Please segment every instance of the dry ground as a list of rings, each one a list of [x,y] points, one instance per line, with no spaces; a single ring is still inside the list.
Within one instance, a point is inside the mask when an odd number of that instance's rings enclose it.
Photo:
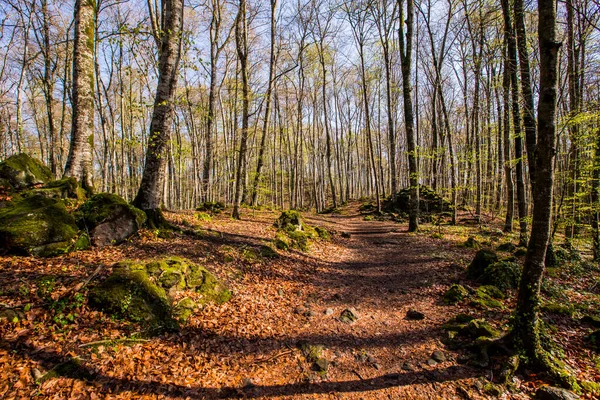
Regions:
[[[451,241],[407,233],[405,225],[390,222],[364,221],[353,206],[340,215],[307,215],[309,223],[337,231],[331,242],[316,241],[308,253],[280,251],[277,259],[262,258],[252,249],[273,239],[275,212],[246,210],[240,222],[222,215],[208,222],[198,222],[190,212],[167,215],[174,223],[203,228],[200,236],[179,235],[163,240],[151,232],[144,232],[129,243],[117,247],[77,252],[58,258],[0,257],[0,302],[11,306],[32,304],[25,321],[0,323],[0,398],[281,398],[424,399],[487,398],[483,388],[491,372],[458,364],[458,354],[443,348],[441,325],[462,309],[458,306],[447,306],[441,301],[443,293],[460,275],[475,251],[455,246]],[[57,275],[53,298],[77,288],[100,268],[100,276],[108,274],[113,263],[123,259],[142,259],[174,255],[183,256],[206,266],[231,285],[234,295],[231,301],[219,306],[211,305],[198,312],[180,332],[135,343],[108,342],[133,335],[142,328],[88,309],[85,304],[72,312],[72,321],[55,320],[37,295],[42,276]],[[324,346],[326,358],[332,363],[325,377],[313,371],[296,345],[301,340]],[[45,372],[71,357],[81,358],[81,368],[37,386],[32,375]],[[360,319],[350,326],[337,320],[341,312],[350,306],[356,309]],[[440,349],[447,356],[447,361],[428,366],[431,354]],[[425,313],[425,320],[414,321],[405,318],[409,308]],[[504,398],[521,398],[525,396],[505,393]],[[102,345],[84,346],[104,339]],[[351,233],[349,238],[342,237],[341,232]]]

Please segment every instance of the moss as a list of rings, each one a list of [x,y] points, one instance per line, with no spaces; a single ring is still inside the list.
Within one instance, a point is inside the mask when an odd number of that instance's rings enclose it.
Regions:
[[[471,301],[471,305],[480,306],[484,308],[503,308],[503,304],[498,300],[503,298],[503,294],[496,287],[492,286],[482,286],[477,289],[473,298]]]
[[[298,211],[294,210],[288,210],[282,212],[282,213],[275,222],[274,226],[279,229],[290,229],[290,225],[296,229],[302,229],[302,219],[301,215]]]
[[[480,276],[479,281],[485,284],[492,284],[502,290],[514,289],[518,287],[521,275],[521,268],[517,263],[506,261],[500,261],[492,264],[485,268],[483,274]]]
[[[279,255],[271,246],[267,245],[262,245],[259,251],[261,256],[267,258],[275,258],[279,257]]]
[[[499,397],[503,392],[503,391],[500,385],[497,385],[491,382],[489,382],[484,385],[483,390],[484,393],[494,397]]]
[[[232,294],[230,290],[225,287],[222,283],[217,280],[215,276],[209,273],[205,273],[203,281],[201,285],[196,288],[196,292],[202,295],[200,302],[200,304],[205,304],[209,302],[214,302],[218,304],[222,304],[230,299]]]
[[[76,179],[72,177],[68,177],[58,180],[52,181],[47,184],[41,189],[38,190],[42,193],[47,193],[51,197],[56,197],[64,199],[74,199],[79,201],[83,201],[86,197],[86,193],[84,189],[80,187],[80,186]]]
[[[508,252],[513,252],[516,250],[516,246],[512,243],[511,242],[507,242],[499,244],[496,249],[497,251]]]
[[[31,157],[25,153],[21,153],[10,157],[0,163],[0,178],[9,183],[11,187],[17,190],[23,189],[37,185],[46,184],[54,179],[53,175],[50,169],[44,165],[41,161]]]
[[[459,302],[464,300],[468,295],[468,291],[461,285],[457,284],[453,284],[445,293],[443,299],[446,304],[455,304]]]
[[[201,221],[206,222],[211,222],[212,220],[212,216],[209,214],[205,212],[200,212],[196,213],[196,218]]]
[[[469,337],[473,339],[482,338],[492,338],[499,337],[500,333],[488,322],[483,319],[475,319],[468,322],[464,328],[458,332],[463,336]]]
[[[541,307],[541,311],[552,314],[565,315],[572,317],[575,311],[574,307],[570,304],[556,303],[548,302],[550,303],[544,303]]]
[[[31,193],[26,193],[22,196],[15,196],[12,201],[4,203],[4,207],[0,208],[0,247],[9,252],[45,256],[51,256],[64,253],[69,249],[72,239],[77,235],[77,227],[74,219],[67,211],[62,201]]]
[[[477,252],[474,258],[468,267],[467,272],[467,276],[471,279],[476,279],[480,277],[484,274],[485,269],[494,263],[498,262],[498,257],[496,253],[489,249],[482,249]]]
[[[319,344],[311,344],[306,341],[301,341],[297,344],[307,361],[312,362],[316,362],[321,359],[323,354],[324,346]]]
[[[139,227],[143,226],[146,220],[146,216],[144,212],[129,204],[121,197],[117,195],[108,193],[100,193],[93,196],[79,208],[79,210],[86,225],[89,228],[95,227],[113,218],[120,213],[126,210],[132,213]]]
[[[197,308],[197,304],[193,300],[188,297],[185,297],[178,302],[173,308],[173,314],[178,321],[182,322],[186,322],[189,318],[193,314],[195,309]]]
[[[89,236],[85,233],[81,233],[83,234],[80,234],[75,242],[72,246],[72,250],[75,251],[87,250],[91,245]]]
[[[225,203],[219,201],[215,202],[207,201],[208,202],[201,203],[196,209],[196,211],[203,212],[207,212],[213,215],[220,214],[225,208]]]
[[[463,244],[463,246],[469,248],[479,249],[481,248],[481,244],[473,237],[469,237]]]
[[[277,249],[283,250],[286,251],[289,249],[289,243],[286,238],[277,237],[274,241],[274,243]]]
[[[331,235],[329,231],[327,229],[320,227],[315,227],[315,230],[320,238],[324,240],[329,240],[331,239]]]
[[[582,381],[581,380],[580,385],[584,392],[597,396],[600,396],[600,384],[596,382],[590,381]]]

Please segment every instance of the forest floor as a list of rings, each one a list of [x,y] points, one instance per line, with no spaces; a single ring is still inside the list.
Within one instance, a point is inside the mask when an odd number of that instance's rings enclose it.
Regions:
[[[386,221],[366,221],[355,202],[336,214],[323,215],[305,214],[307,223],[337,232],[330,241],[316,240],[308,252],[280,251],[277,258],[262,258],[256,249],[271,242],[277,233],[272,224],[280,213],[245,209],[240,222],[225,214],[200,222],[192,212],[168,213],[169,221],[198,231],[197,235],[176,234],[162,239],[156,232],[144,231],[124,245],[77,252],[56,258],[0,257],[0,303],[10,307],[25,306],[25,316],[17,321],[0,320],[0,398],[285,398],[428,399],[495,398],[488,389],[493,369],[478,369],[457,362],[461,353],[449,350],[441,342],[444,333],[441,326],[460,311],[489,319],[499,330],[505,329],[512,305],[509,299],[501,309],[476,309],[467,305],[445,305],[441,298],[452,283],[465,282],[464,271],[476,251],[461,245],[467,235],[479,235],[480,240],[498,240],[480,227],[460,228],[427,226],[417,234],[407,233],[407,225]],[[126,343],[123,339],[134,337],[143,327],[90,310],[81,294],[100,277],[109,274],[113,263],[125,259],[148,259],[169,256],[182,256],[207,267],[232,287],[233,299],[221,305],[209,305],[197,312],[179,332]],[[557,327],[556,341],[565,344],[566,359],[582,379],[599,381],[598,360],[582,344],[583,331],[572,318],[554,316]],[[323,355],[330,363],[327,374],[316,373],[298,347],[299,342],[323,346]],[[527,398],[540,383],[533,374],[515,380],[515,391],[502,393],[501,398]],[[77,368],[61,372],[61,376],[37,386],[34,379],[75,356],[80,363]],[[339,321],[340,313],[352,307],[360,318],[350,325]],[[49,289],[48,276],[55,276],[50,288],[54,309],[39,294]],[[425,314],[422,320],[406,319],[409,309]],[[72,303],[57,309],[56,303],[68,293]],[[582,288],[590,284],[583,277]]]

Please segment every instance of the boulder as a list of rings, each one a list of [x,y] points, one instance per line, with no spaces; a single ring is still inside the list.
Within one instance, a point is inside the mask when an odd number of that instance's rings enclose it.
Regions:
[[[10,157],[0,163],[0,185],[5,190],[21,190],[48,183],[54,179],[52,171],[40,161],[24,153],[21,153]]]
[[[517,288],[520,281],[521,273],[521,267],[516,263],[508,261],[500,261],[492,264],[485,268],[482,275],[479,277],[479,281],[485,284],[493,285],[502,290],[515,289]]]
[[[118,244],[134,234],[142,227],[146,220],[146,216],[144,212],[131,205],[118,195],[105,193],[101,193],[93,196],[79,208],[78,213],[79,217],[78,221],[82,229],[89,231],[91,243],[95,246],[102,246]]]
[[[535,394],[534,399],[539,400],[576,400],[581,398],[574,393],[568,390],[560,388],[545,385],[541,387],[537,390]]]
[[[200,204],[196,209],[196,211],[203,212],[207,212],[214,215],[220,214],[225,208],[225,203],[218,201],[215,202],[209,201]]]
[[[459,284],[453,284],[446,292],[444,295],[444,302],[447,304],[455,304],[467,298],[469,293],[465,287]]]
[[[230,299],[231,293],[227,287],[205,268],[182,258],[171,257],[163,260],[154,260],[146,262],[125,261],[115,264],[112,274],[99,285],[89,291],[89,303],[91,307],[119,317],[125,318],[133,322],[140,322],[157,331],[174,331],[193,314],[194,310],[210,302],[214,302],[220,304]],[[196,291],[194,297],[185,297],[178,301],[174,300],[184,291]]]
[[[419,185],[419,210],[420,214],[439,213],[447,212],[453,210],[453,206],[451,202],[447,200],[430,188],[424,185]],[[391,197],[384,202],[383,207],[385,211],[392,212],[408,213],[410,208],[410,196],[411,192],[410,188],[405,188],[398,192],[395,197]]]
[[[49,182],[41,188],[33,190],[36,193],[50,198],[65,199],[71,199],[81,201],[85,200],[86,196],[85,190],[81,188],[76,179],[72,177],[68,177],[58,180]]]
[[[65,253],[69,250],[77,234],[78,230],[75,220],[67,211],[64,203],[59,199],[55,199],[31,192],[25,193],[13,196],[11,200],[0,203],[0,251],[7,253],[43,256],[52,256]]]
[[[477,252],[474,258],[471,263],[468,267],[467,272],[467,277],[471,279],[476,279],[482,276],[486,268],[498,261],[498,257],[496,253],[489,249],[482,249]]]
[[[276,228],[288,231],[302,230],[302,219],[301,215],[298,211],[294,210],[286,210],[288,211],[283,211],[274,224]]]

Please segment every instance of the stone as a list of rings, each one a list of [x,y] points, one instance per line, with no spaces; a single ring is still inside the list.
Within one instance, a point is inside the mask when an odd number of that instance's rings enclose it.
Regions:
[[[485,268],[483,272],[478,279],[479,282],[489,285],[493,285],[504,291],[517,288],[521,277],[521,268],[517,263],[508,261],[499,261],[492,264]]]
[[[342,238],[351,238],[351,234],[348,232],[342,232],[341,235]]]
[[[50,169],[40,161],[31,157],[25,153],[21,153],[10,157],[0,163],[0,179],[3,183],[3,187],[9,191],[14,190],[21,190],[48,183],[52,181],[54,177]]]
[[[469,293],[465,287],[461,285],[457,284],[453,284],[446,292],[444,295],[444,302],[447,304],[455,304],[467,298]]]
[[[404,362],[401,367],[403,369],[401,370],[413,372],[417,370],[416,366],[413,363],[409,362]]]
[[[357,313],[355,309],[353,308],[349,308],[342,311],[342,312],[339,318],[340,321],[347,324],[351,324],[358,320],[359,318]]]
[[[431,354],[431,358],[436,361],[439,362],[444,362],[446,361],[446,357],[444,353],[443,352],[438,350],[439,351],[435,351]]]
[[[467,277],[471,279],[477,279],[483,275],[486,268],[498,261],[498,257],[496,253],[489,249],[482,249],[477,252],[474,258],[470,264],[467,269]]]
[[[131,205],[118,195],[106,193],[101,193],[93,196],[79,208],[77,213],[80,217],[78,222],[82,228],[90,232],[90,238],[93,245],[100,247],[119,244],[137,232],[144,224],[146,220],[146,214],[142,211]]]
[[[425,314],[424,314],[421,312],[411,309],[406,313],[406,317],[404,317],[408,320],[422,320],[425,318]]]
[[[335,311],[331,308],[327,308],[324,312],[324,314],[328,316],[333,314],[334,312]]]
[[[313,363],[313,370],[320,373],[325,373],[328,371],[330,364],[328,360],[324,358],[319,358],[318,360]]]
[[[438,364],[438,362],[431,358],[429,358],[426,362],[427,365],[430,366],[434,366]]]
[[[14,195],[10,201],[0,202],[0,250],[6,253],[42,256],[54,256],[68,252],[75,239],[78,229],[73,216],[69,214],[63,202],[59,199],[54,199],[30,192]]]
[[[549,386],[541,386],[536,392],[534,398],[536,400],[576,400],[582,398],[571,391],[565,389]]]
[[[508,252],[511,253],[515,251],[517,247],[512,243],[510,242],[506,242],[498,245],[496,249],[498,251]]]
[[[230,299],[231,293],[225,285],[203,267],[176,257],[143,262],[125,261],[113,265],[113,273],[101,283],[89,291],[89,303],[91,307],[115,316],[142,323],[152,330],[159,332],[177,330],[180,323],[185,323],[197,308],[209,302],[220,304]],[[187,296],[176,302],[175,298],[184,290],[194,290],[201,296],[195,301]]]

